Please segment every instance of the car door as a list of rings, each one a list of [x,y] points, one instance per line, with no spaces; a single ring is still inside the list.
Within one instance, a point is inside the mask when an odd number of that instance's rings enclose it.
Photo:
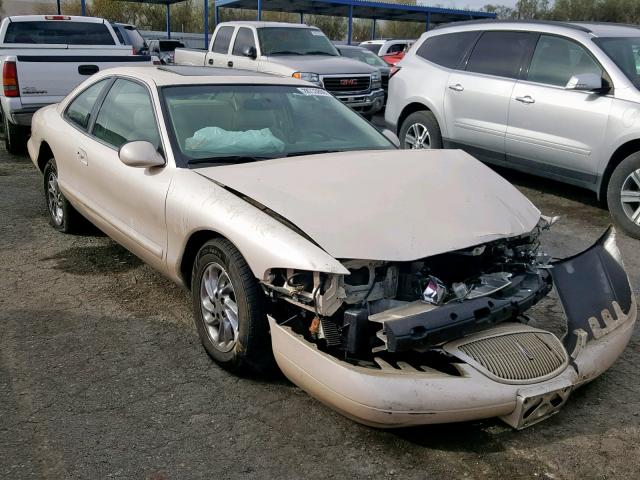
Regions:
[[[606,92],[575,91],[564,88],[573,74],[592,73],[608,81],[606,73],[594,57],[579,43],[564,37],[542,34],[537,42],[525,79],[519,80],[513,90],[510,103],[509,122],[506,138],[506,146],[508,161],[517,167],[524,168],[532,167],[544,174],[583,184],[591,184],[596,181],[597,159],[601,158],[609,112],[614,98]]]
[[[83,184],[87,165],[84,158],[87,138],[87,130],[96,111],[100,99],[112,79],[106,78],[91,85],[78,94],[68,105],[65,109],[63,116],[67,123],[59,134],[64,138],[69,138],[68,142],[59,142],[59,150],[56,156],[59,186],[66,196],[77,206],[82,207],[82,195],[80,191]]]
[[[104,97],[90,129],[91,136],[87,138],[85,154],[87,168],[83,186],[84,197],[88,199],[90,209],[104,227],[108,229],[107,233],[150,264],[160,268],[164,259],[166,243],[165,202],[173,171],[170,166],[147,168],[130,167],[119,160],[119,148],[127,142],[141,140],[150,141],[160,152],[164,150],[158,127],[157,117],[150,91],[146,85],[133,79],[116,78]]]
[[[205,60],[207,66],[212,66],[222,68],[229,68],[228,63],[230,61],[229,52],[231,42],[235,28],[234,26],[221,26],[216,30],[211,49],[207,54]]]
[[[448,138],[459,146],[465,148],[486,159],[504,160],[505,138],[511,94],[521,70],[522,65],[534,44],[535,36],[527,32],[505,31],[487,31],[481,35],[461,69],[450,72],[444,97],[444,107]]]
[[[250,28],[246,27],[239,27],[236,32],[233,42],[231,53],[229,60],[232,68],[236,68],[253,71],[258,71],[257,53],[257,44],[254,31]],[[256,59],[245,55],[245,52],[252,47],[256,53]]]

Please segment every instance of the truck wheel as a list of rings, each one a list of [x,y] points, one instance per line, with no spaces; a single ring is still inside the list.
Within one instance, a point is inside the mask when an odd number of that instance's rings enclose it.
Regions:
[[[54,159],[50,159],[47,163],[44,170],[44,190],[47,210],[49,214],[49,221],[52,227],[57,230],[66,233],[73,233],[79,230],[84,219],[67,200],[59,189],[57,167]]]
[[[441,149],[443,144],[439,125],[433,113],[426,111],[419,111],[411,114],[405,119],[401,126],[400,133],[400,138],[401,148],[406,149]]]
[[[210,356],[220,365],[226,369],[238,373],[264,373],[272,370],[275,363],[271,349],[267,318],[265,308],[265,297],[258,283],[243,257],[231,242],[225,239],[215,239],[205,243],[199,251],[193,265],[191,286],[195,323],[203,345]]]
[[[7,151],[12,154],[19,154],[24,152],[26,145],[26,135],[25,128],[20,126],[15,125],[10,122],[7,115],[3,114],[5,145]]]
[[[640,152],[636,152],[626,158],[616,167],[609,181],[607,189],[607,201],[610,213],[615,223],[629,235],[640,240]]]

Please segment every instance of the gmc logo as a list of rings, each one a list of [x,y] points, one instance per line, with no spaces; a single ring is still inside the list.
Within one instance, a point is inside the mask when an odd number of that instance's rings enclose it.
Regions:
[[[357,84],[357,80],[355,79],[341,79],[340,82],[340,86],[356,86]]]

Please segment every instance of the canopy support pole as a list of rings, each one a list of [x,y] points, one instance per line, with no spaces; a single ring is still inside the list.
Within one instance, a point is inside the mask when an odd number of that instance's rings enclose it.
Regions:
[[[57,0],[57,14],[60,15],[61,13],[61,7],[60,0]]]
[[[204,45],[205,51],[208,47],[209,39],[209,0],[204,0]]]
[[[171,37],[170,17],[170,5],[168,2],[166,5],[166,26],[167,38],[170,39]]]
[[[426,30],[424,31],[429,31],[430,27],[430,12],[427,12],[426,17]]]
[[[304,22],[304,13],[302,12],[300,12],[300,23],[303,24]]]
[[[376,20],[374,17],[372,24],[371,39],[374,40],[376,39]]]
[[[347,41],[348,45],[351,45],[352,41],[352,32],[353,24],[352,26],[353,20],[353,4],[349,4],[348,25],[348,36]]]
[[[257,7],[257,20],[260,21],[261,21],[262,11],[262,0],[258,0]]]
[[[81,14],[82,16],[86,16],[86,0],[81,0]],[[60,3],[58,0],[58,10],[60,14]]]
[[[215,5],[214,3],[214,28],[217,27],[219,20],[219,8],[216,3]]]

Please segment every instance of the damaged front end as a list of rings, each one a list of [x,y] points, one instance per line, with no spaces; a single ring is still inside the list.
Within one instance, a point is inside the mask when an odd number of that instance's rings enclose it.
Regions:
[[[347,260],[342,262],[351,274],[343,275],[281,269],[270,269],[262,284],[271,301],[269,316],[274,354],[282,371],[295,383],[340,412],[360,422],[373,426],[390,427],[469,420],[499,416],[514,428],[524,428],[557,412],[567,399],[572,389],[596,377],[614,362],[628,342],[637,313],[635,301],[615,243],[615,232],[611,227],[595,245],[574,257],[554,262],[540,251],[538,237],[550,222],[544,220],[528,234],[409,262]],[[567,332],[562,340],[546,330],[532,327],[526,312],[549,293],[555,284],[567,316]]]

